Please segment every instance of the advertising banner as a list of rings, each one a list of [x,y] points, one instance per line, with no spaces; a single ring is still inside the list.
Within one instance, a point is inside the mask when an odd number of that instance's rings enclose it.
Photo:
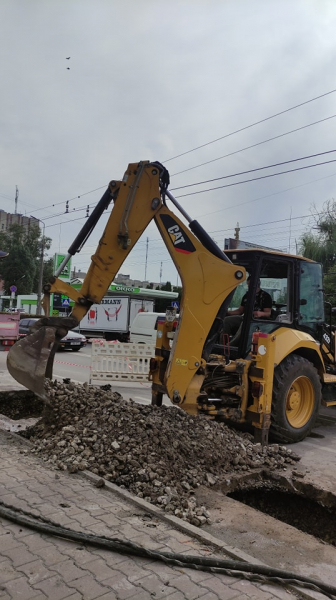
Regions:
[[[101,304],[96,304],[92,305],[88,312],[80,323],[80,330],[90,330],[128,332],[128,320],[129,298],[125,297],[104,297],[101,302]]]

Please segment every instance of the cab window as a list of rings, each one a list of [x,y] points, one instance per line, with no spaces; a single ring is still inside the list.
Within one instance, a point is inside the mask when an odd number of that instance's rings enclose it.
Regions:
[[[241,301],[243,297],[248,290],[248,287],[246,281],[244,281],[238,285],[234,292],[234,294],[230,303],[229,308],[231,310],[233,310],[239,308],[241,304]]]
[[[271,315],[269,320],[278,322],[291,323],[293,319],[292,306],[292,295],[290,283],[291,279],[291,262],[276,260],[264,260],[261,267],[260,287],[272,297],[272,306]]]
[[[324,303],[322,283],[322,268],[320,264],[302,261],[300,267],[300,276],[299,305],[299,317],[298,321],[300,325],[316,331],[320,323],[324,322],[325,317],[324,312]]]

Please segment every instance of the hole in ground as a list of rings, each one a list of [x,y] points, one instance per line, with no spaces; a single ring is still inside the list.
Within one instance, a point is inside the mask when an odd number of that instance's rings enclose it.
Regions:
[[[32,392],[24,390],[26,391],[22,391],[0,392],[0,414],[4,415],[14,420],[18,420],[32,417],[36,418],[41,417],[44,405],[44,402]]]
[[[256,509],[263,513],[271,516],[319,539],[332,545],[336,546],[336,509],[323,506],[320,503],[300,495],[278,490],[260,489],[247,489],[235,491],[227,494],[227,496]]]

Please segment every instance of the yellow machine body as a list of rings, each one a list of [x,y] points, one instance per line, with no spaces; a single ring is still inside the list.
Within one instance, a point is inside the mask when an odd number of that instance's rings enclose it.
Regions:
[[[284,403],[282,421],[289,420],[288,437],[294,440],[306,433],[314,420],[317,400],[308,412],[304,410],[304,392],[308,392],[310,405],[313,394],[318,395],[317,376],[322,383],[329,379],[320,345],[309,333],[281,325],[270,333],[256,332],[252,334],[251,347],[243,357],[232,358],[226,351],[221,356],[212,350],[216,333],[221,327],[234,290],[246,277],[245,268],[230,261],[193,220],[187,227],[167,206],[166,199],[167,188],[162,184],[165,169],[158,163],[142,162],[129,165],[122,179],[110,182],[108,191],[114,204],[81,289],[77,290],[57,277],[52,278],[44,287],[43,306],[46,316],[39,324],[35,332],[15,345],[8,355],[8,369],[17,380],[44,397],[44,374],[51,375],[52,354],[60,337],[70,328],[79,323],[94,302],[99,304],[125,260],[150,222],[154,220],[181,278],[183,291],[177,329],[173,331],[174,313],[159,325],[155,355],[151,362],[149,378],[152,382],[152,403],[160,406],[163,394],[167,394],[172,402],[193,415],[203,414],[210,418],[219,418],[240,423],[250,423],[254,428],[257,438],[266,443],[269,429],[272,424],[275,395],[281,396],[281,390],[275,394],[275,388],[279,388],[279,367],[286,364],[293,375],[278,403]],[[63,293],[75,302],[70,320],[49,318],[50,293]],[[297,416],[291,419],[295,407]],[[281,439],[283,423],[279,430]]]

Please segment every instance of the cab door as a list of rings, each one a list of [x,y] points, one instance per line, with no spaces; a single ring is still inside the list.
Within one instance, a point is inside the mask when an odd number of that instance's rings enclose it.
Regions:
[[[251,274],[251,280],[248,301],[245,311],[241,343],[239,349],[242,356],[246,356],[250,350],[252,339],[252,334],[258,331],[266,333],[270,333],[281,327],[293,327],[295,316],[294,306],[295,302],[295,298],[294,271],[293,262],[289,257],[279,258],[279,256],[273,257],[268,255],[261,257],[257,270]],[[271,297],[271,315],[267,318],[255,318],[253,315],[259,285],[262,290]]]

